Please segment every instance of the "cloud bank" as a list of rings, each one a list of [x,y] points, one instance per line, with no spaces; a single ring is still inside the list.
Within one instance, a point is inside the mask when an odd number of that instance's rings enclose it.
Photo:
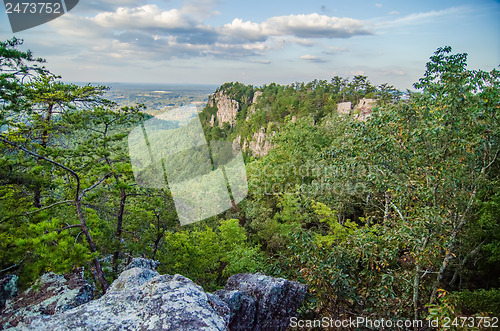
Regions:
[[[325,39],[348,38],[371,34],[367,23],[357,19],[333,17],[316,13],[308,14],[279,16],[271,17],[261,22],[245,21],[236,17],[232,22],[218,26],[212,26],[204,23],[205,19],[217,13],[210,8],[214,0],[195,0],[196,4],[190,2],[179,9],[164,10],[153,4],[144,4],[140,1],[129,0],[125,3],[143,4],[135,7],[120,7],[105,11],[93,16],[80,16],[68,14],[50,24],[58,34],[72,37],[80,43],[89,42],[89,51],[99,50],[100,56],[107,52],[114,58],[122,57],[119,54],[142,57],[170,59],[209,56],[224,58],[236,58],[264,55],[266,51],[279,49],[291,44],[306,46],[314,45],[314,40]],[[105,1],[101,5],[111,7],[111,2]],[[98,3],[90,2],[89,6]]]

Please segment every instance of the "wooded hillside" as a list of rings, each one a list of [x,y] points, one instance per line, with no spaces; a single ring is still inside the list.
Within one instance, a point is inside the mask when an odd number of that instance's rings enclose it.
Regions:
[[[182,274],[209,290],[219,289],[232,274],[258,271],[308,284],[309,294],[301,311],[302,317],[334,317],[366,315],[388,318],[415,318],[481,315],[500,316],[500,72],[495,69],[489,72],[467,69],[467,54],[454,54],[450,47],[439,48],[430,58],[424,75],[414,86],[417,91],[402,93],[390,85],[373,86],[365,76],[355,76],[352,80],[336,77],[329,81],[255,87],[227,82],[214,92],[237,102],[235,121],[221,122],[215,102],[211,100],[200,114],[207,140],[239,140],[240,144],[262,130],[272,146],[262,158],[247,153],[246,161],[249,195],[243,202],[220,215],[181,228],[169,189],[142,189],[135,181],[128,153],[127,134],[150,117],[141,106],[121,107],[103,97],[106,87],[66,84],[44,67],[44,60],[18,48],[23,42],[14,38],[0,44],[0,274],[19,274],[22,287],[27,287],[46,270],[64,274],[83,265],[87,277],[94,279],[103,293],[117,275],[119,265],[135,255],[160,260],[159,273]],[[364,122],[352,114],[338,114],[338,103],[351,102],[354,108],[363,98],[376,100],[370,115]]]

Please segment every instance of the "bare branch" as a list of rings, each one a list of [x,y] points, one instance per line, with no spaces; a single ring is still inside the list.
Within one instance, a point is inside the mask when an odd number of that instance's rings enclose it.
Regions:
[[[88,188],[83,190],[79,197],[78,198],[79,201],[82,200],[85,194],[99,185],[105,180],[111,176],[111,174],[107,174],[103,177],[97,182]]]
[[[405,219],[402,214],[400,210],[397,207],[391,200],[390,202],[391,206],[396,210],[403,221],[405,221]]]
[[[496,150],[498,151],[496,152],[494,157],[493,158],[493,159],[488,165],[481,169],[481,173],[484,174],[488,168],[492,166],[497,159],[498,155],[500,151],[500,150]]]
[[[16,215],[6,218],[1,221],[0,222],[1,223],[10,219],[23,216],[27,216],[49,209],[58,205],[67,203],[71,203],[74,201],[70,200],[66,200],[64,201],[58,202],[42,208],[23,214]]]
[[[65,230],[73,228],[78,228],[76,227],[80,228],[82,227],[81,224],[77,224],[73,225],[69,225],[63,228],[55,230],[59,233]]]
[[[5,269],[1,270],[0,269],[0,273],[5,272],[9,270],[13,269],[19,266],[24,262],[24,258],[23,260],[20,260],[22,261],[9,267]]]
[[[63,169],[70,173],[76,180],[77,181],[76,198],[77,200],[79,196],[80,184],[80,179],[77,173],[71,169],[64,165],[53,160],[31,151],[26,148],[8,140],[4,138],[4,137],[1,133],[0,136],[0,141],[19,149],[27,153],[40,159],[42,159]]]

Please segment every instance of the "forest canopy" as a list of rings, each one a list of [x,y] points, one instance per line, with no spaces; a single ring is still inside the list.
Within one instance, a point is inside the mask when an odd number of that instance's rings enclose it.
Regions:
[[[208,125],[217,108],[207,105],[199,115],[209,140],[248,137],[262,128],[274,132],[271,149],[264,157],[246,157],[249,194],[244,201],[222,214],[199,223],[181,227],[169,189],[145,189],[135,183],[127,147],[127,134],[150,117],[141,105],[123,108],[105,98],[106,86],[67,84],[43,66],[45,61],[20,48],[22,41],[14,38],[0,44],[0,274],[17,273],[22,287],[27,287],[45,272],[66,273],[83,266],[87,277],[94,280],[103,293],[117,276],[121,265],[135,255],[160,260],[160,273],[180,273],[212,291],[221,287],[229,276],[241,272],[262,272],[308,284],[308,297],[300,313],[305,317],[372,315],[387,318],[441,318],[455,314],[500,315],[500,115],[500,72],[467,69],[467,54],[453,54],[451,47],[439,48],[429,59],[424,76],[414,84],[415,90],[402,93],[389,84],[373,86],[365,76],[287,85],[270,84],[259,87],[227,82],[218,89],[240,104],[236,125]],[[337,104],[348,101],[356,104],[365,97],[378,101],[367,121],[337,114]],[[256,91],[261,93],[252,115],[248,115]]]

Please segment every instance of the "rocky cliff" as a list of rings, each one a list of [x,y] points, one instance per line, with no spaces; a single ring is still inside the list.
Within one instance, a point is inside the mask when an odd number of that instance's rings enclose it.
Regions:
[[[353,109],[351,102],[342,102],[337,105],[337,113],[342,116],[345,115],[352,115],[357,120],[362,121],[366,121],[371,115],[373,109],[376,105],[376,99],[370,99],[362,98],[359,102]]]
[[[249,151],[252,156],[258,157],[267,155],[273,146],[271,142],[272,138],[283,123],[284,119],[271,119],[273,114],[270,113],[269,98],[260,102],[263,92],[252,87],[249,93],[243,94],[234,92],[229,85],[229,91],[222,88],[210,96],[207,104],[207,108],[212,108],[211,115],[207,117],[208,125],[212,127],[217,126],[222,129],[227,122],[230,128],[225,134],[227,138],[233,132],[233,146],[239,145],[242,151]],[[355,106],[350,102],[337,103],[337,114],[344,116],[353,116],[356,120],[365,121],[371,116],[371,112],[376,104],[376,100],[372,99],[362,98]],[[237,116],[240,111],[246,112],[244,119]],[[314,113],[314,109],[309,109],[309,113],[304,111],[301,116]],[[292,115],[292,122],[296,121],[297,115]],[[286,99],[293,103],[293,95]],[[246,124],[247,129],[241,130],[239,129]],[[254,121],[253,116],[257,116],[257,121]],[[282,107],[288,107],[286,104]]]
[[[240,109],[240,105],[238,101],[232,99],[221,90],[211,95],[208,100],[207,106],[210,107],[216,106],[217,110],[216,117],[212,116],[210,122],[212,126],[215,124],[215,119],[217,119],[218,125],[220,127],[222,127],[224,123],[228,123],[232,126],[236,124],[236,115]]]
[[[216,107],[217,111],[215,115],[211,115],[209,122],[209,125],[213,127],[217,124],[219,127],[223,127],[224,123],[229,123],[231,127],[235,126],[237,124],[236,117],[241,108],[240,102],[231,98],[223,89],[209,96],[208,100],[207,107]],[[249,151],[254,156],[265,156],[272,147],[270,141],[274,133],[269,133],[263,128],[250,137],[242,138],[240,134],[233,140],[233,146],[239,145],[242,151]],[[263,93],[260,91],[255,91],[250,104],[247,108],[246,121],[255,113],[258,99]]]
[[[8,330],[128,330],[286,330],[291,317],[295,316],[305,296],[306,286],[299,283],[271,277],[261,274],[239,274],[231,277],[224,289],[211,293],[204,292],[202,288],[181,275],[159,275],[155,269],[157,265],[146,259],[134,259],[102,297],[96,300],[84,300],[76,301],[76,292],[83,293],[88,284],[81,283],[75,288],[71,288],[67,277],[50,274],[38,289],[32,287],[20,296],[25,300],[42,295],[43,299],[34,306],[30,305],[21,308],[19,298],[7,302],[7,306],[31,311],[29,315],[10,310],[8,317],[3,311],[0,326]],[[50,309],[38,309],[43,306]],[[61,298],[72,298],[69,301]],[[58,281],[61,287],[57,288]]]

